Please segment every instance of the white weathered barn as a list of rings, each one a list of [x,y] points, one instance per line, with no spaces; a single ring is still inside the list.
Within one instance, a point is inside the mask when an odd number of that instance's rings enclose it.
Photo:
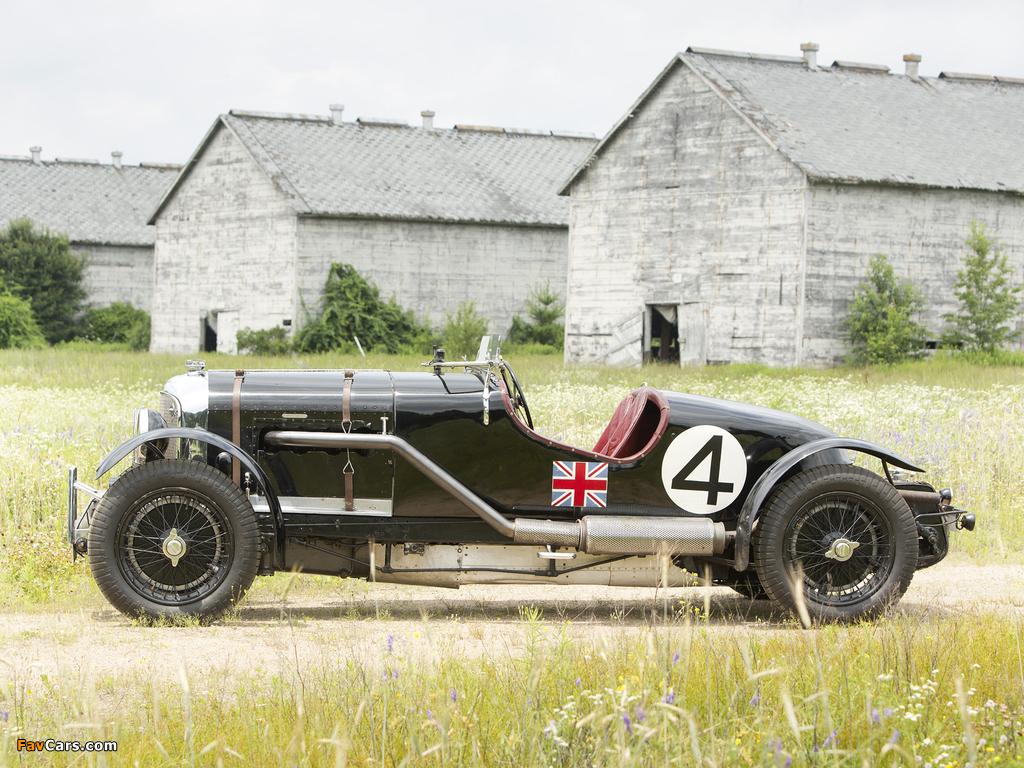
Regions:
[[[121,164],[121,152],[112,153],[112,164],[101,164],[95,160],[58,158],[54,161],[42,161],[40,148],[32,147],[30,156],[0,156],[0,226],[5,228],[9,220],[28,217],[37,226],[68,236],[73,254],[89,254],[83,282],[89,306],[102,307],[117,301],[126,302],[148,311],[151,303],[154,242],[154,229],[145,225],[147,216],[170,185],[181,165],[146,163],[136,166]]]
[[[944,72],[937,78],[918,76],[920,56],[906,55],[906,74],[891,74],[885,66],[838,61],[827,67],[816,66],[817,45],[805,44],[802,57],[771,56],[694,48],[678,54],[565,182],[559,193],[572,198],[565,360],[634,363],[663,354],[687,362],[760,362],[772,365],[830,365],[849,352],[841,320],[873,254],[886,253],[900,276],[911,279],[925,294],[927,309],[921,319],[937,338],[942,329],[941,315],[957,308],[951,293],[972,220],[985,221],[1008,253],[1019,283],[1024,273],[1024,80]]]
[[[234,353],[238,329],[299,328],[317,306],[332,261],[348,263],[421,319],[439,324],[465,300],[476,300],[478,311],[492,320],[492,330],[504,332],[534,286],[548,282],[565,295],[569,202],[555,195],[559,184],[589,153],[596,140],[579,134],[468,126],[434,129],[431,112],[424,112],[424,125],[412,127],[401,121],[365,118],[343,123],[340,106],[329,117],[233,111],[219,116],[148,221],[156,226],[152,350],[190,352],[208,349]]]

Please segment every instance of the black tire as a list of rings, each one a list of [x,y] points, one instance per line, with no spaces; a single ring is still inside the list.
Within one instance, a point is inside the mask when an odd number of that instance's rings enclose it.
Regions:
[[[737,580],[728,584],[729,587],[742,596],[750,600],[764,600],[769,598],[756,574],[752,569],[739,574]]]
[[[812,621],[849,621],[876,616],[898,602],[909,586],[916,567],[918,548],[916,525],[910,508],[886,480],[864,469],[850,465],[826,465],[807,470],[779,485],[762,510],[754,536],[754,563],[759,580],[771,600],[782,609],[798,615],[793,584],[802,579],[803,602]]]
[[[254,509],[237,486],[221,472],[201,462],[182,460],[162,460],[135,466],[119,478],[104,495],[92,518],[87,545],[91,569],[101,591],[118,610],[131,616],[160,617],[196,616],[205,621],[214,620],[240,600],[256,576],[260,552],[260,540]]]

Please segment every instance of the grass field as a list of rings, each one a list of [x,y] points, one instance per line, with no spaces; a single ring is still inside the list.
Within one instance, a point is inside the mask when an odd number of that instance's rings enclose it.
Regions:
[[[699,609],[666,611],[638,631],[592,640],[572,638],[525,606],[517,624],[523,643],[483,659],[467,659],[453,646],[418,655],[387,639],[387,618],[378,619],[382,638],[377,659],[325,663],[303,677],[254,675],[246,684],[216,691],[181,667],[156,676],[129,671],[99,679],[85,675],[40,679],[5,656],[0,632],[0,669],[8,670],[0,696],[0,765],[497,765],[1003,765],[1020,763],[1024,682],[1018,618],[997,616],[916,620],[899,615],[870,624],[803,631],[784,621],[775,631],[726,637],[707,631]],[[843,435],[876,441],[927,467],[931,483],[952,486],[956,503],[978,514],[978,530],[953,539],[957,558],[1020,564],[1024,485],[1024,374],[1017,368],[969,365],[948,357],[885,370],[847,369],[822,372],[739,366],[690,369],[656,366],[637,369],[563,368],[559,357],[513,359],[539,427],[573,444],[591,445],[622,396],[641,383],[773,407],[813,418]],[[75,463],[89,474],[105,452],[129,436],[131,409],[154,404],[162,382],[184,369],[178,356],[48,350],[0,353],[0,596],[5,610],[86,612],[102,603],[81,560],[73,566],[63,538],[66,468]],[[413,371],[419,358],[238,359],[209,355],[208,367],[376,367]],[[29,755],[16,751],[16,738],[118,739],[115,755]],[[300,579],[288,589],[310,595],[324,588],[322,580]],[[282,589],[282,576],[258,581],[253,591]]]

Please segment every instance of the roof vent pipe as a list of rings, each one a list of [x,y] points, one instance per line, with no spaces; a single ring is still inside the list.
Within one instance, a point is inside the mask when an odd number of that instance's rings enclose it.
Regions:
[[[122,163],[121,159],[124,154],[120,151],[112,151],[111,154],[113,160],[113,164],[116,169],[122,169]]]
[[[344,108],[344,104],[331,104],[329,108],[331,113],[331,121],[337,124],[342,123],[342,117]]]
[[[424,129],[433,130],[433,119],[435,115],[435,112],[430,110],[421,111],[422,122],[422,126]]]
[[[817,53],[821,48],[818,44],[809,42],[800,45],[807,68],[813,70],[818,68],[816,63]]]
[[[919,79],[919,64],[922,60],[922,56],[918,54],[907,54],[902,57],[906,65],[906,76],[916,80]]]
[[[41,165],[41,153],[42,149],[38,146],[33,146],[35,147],[30,147],[32,162],[37,165]]]

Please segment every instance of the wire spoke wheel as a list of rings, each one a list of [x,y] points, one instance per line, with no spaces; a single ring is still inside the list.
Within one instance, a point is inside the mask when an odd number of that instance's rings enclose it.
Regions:
[[[161,460],[132,467],[111,486],[95,512],[89,534],[89,562],[100,589],[117,609],[129,615],[154,617],[181,615],[198,616],[206,620],[214,619],[240,600],[255,577],[261,548],[255,514],[247,498],[223,473],[202,463],[183,460]]]
[[[122,574],[134,589],[158,604],[175,605],[201,599],[215,591],[229,571],[233,556],[234,544],[227,516],[210,499],[199,493],[185,488],[168,488],[139,499],[124,516],[119,527],[117,557]],[[176,548],[170,546],[180,540]]]
[[[798,614],[801,601],[813,620],[849,620],[873,616],[894,604],[907,589],[916,567],[918,546],[916,526],[910,509],[892,486],[875,474],[850,465],[831,465],[809,469],[780,485],[762,510],[755,535],[754,558],[757,575],[769,597],[781,608]]]

